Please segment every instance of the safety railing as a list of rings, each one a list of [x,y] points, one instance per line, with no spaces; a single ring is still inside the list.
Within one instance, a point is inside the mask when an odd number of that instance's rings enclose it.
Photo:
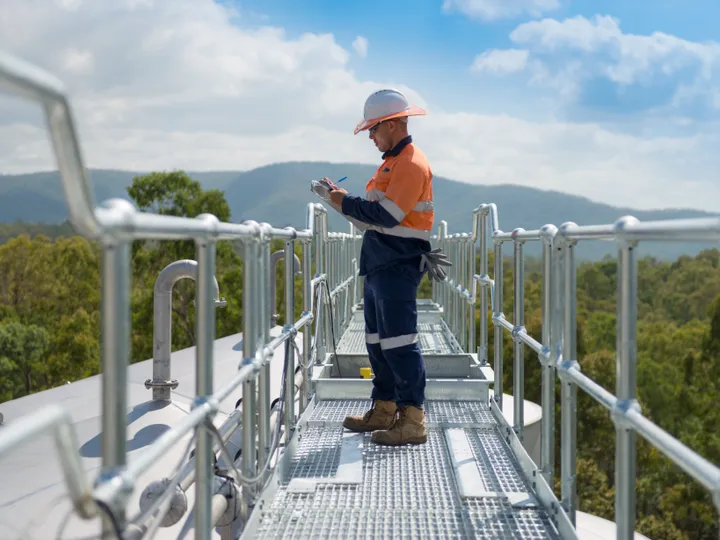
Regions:
[[[513,428],[521,442],[523,437],[524,367],[524,347],[529,346],[537,355],[542,367],[541,390],[542,408],[540,472],[551,487],[554,483],[554,445],[555,375],[559,378],[561,386],[561,502],[563,510],[574,525],[577,511],[577,388],[581,389],[608,410],[616,427],[615,517],[618,539],[633,539],[635,522],[636,434],[640,435],[710,492],[720,513],[720,468],[698,454],[644,416],[636,399],[637,287],[638,276],[636,250],[640,241],[699,241],[720,239],[720,218],[644,222],[627,215],[611,225],[579,226],[571,222],[529,231],[519,228],[507,233],[500,229],[497,209],[494,204],[482,204],[473,212],[472,234],[447,235],[447,223],[441,223],[433,239],[449,254],[456,266],[446,282],[433,287],[433,299],[447,308],[444,315],[449,327],[462,343],[469,343],[468,350],[487,361],[488,345],[488,290],[491,299],[494,334],[494,407],[502,411],[503,377],[503,332],[509,332],[513,342]],[[578,241],[615,240],[618,250],[617,355],[616,396],[582,373],[577,353],[576,272],[575,251]],[[534,241],[542,242],[542,334],[540,342],[528,334],[524,324],[524,243]],[[503,314],[503,245],[513,242],[513,323]],[[480,336],[477,352],[473,340],[478,288],[480,299]],[[488,275],[488,239],[494,243],[494,278]],[[479,257],[474,253],[477,239],[479,243]],[[474,307],[465,311],[465,303]],[[475,273],[478,258],[480,269]]]
[[[242,494],[241,510],[246,518],[269,473],[271,463],[280,444],[280,424],[284,427],[284,443],[289,441],[297,419],[309,402],[311,391],[309,371],[312,363],[324,361],[327,346],[349,321],[349,302],[357,297],[357,234],[329,233],[326,208],[319,204],[308,204],[305,230],[281,229],[251,221],[238,224],[220,222],[214,215],[204,214],[191,219],[138,212],[131,203],[117,198],[95,208],[69,103],[60,83],[49,75],[13,57],[0,53],[0,88],[40,103],[44,109],[72,223],[77,232],[100,243],[102,250],[101,350],[102,388],[102,472],[92,484],[82,468],[71,417],[59,407],[51,407],[5,426],[0,441],[0,455],[44,431],[54,431],[66,482],[77,514],[86,519],[103,516],[103,531],[121,535],[131,526],[152,529],[169,524],[165,517],[176,489],[195,485],[194,538],[208,538],[228,505],[228,493]],[[127,377],[130,347],[130,245],[134,239],[195,240],[197,261],[178,275],[188,274],[196,280],[196,396],[191,412],[128,464],[126,443]],[[244,266],[243,301],[243,351],[236,375],[219,389],[213,387],[215,320],[218,291],[215,279],[216,243],[223,240],[242,242]],[[137,517],[126,516],[126,502],[135,490],[137,478],[162,459],[168,450],[193,431],[185,456],[195,444],[193,460],[171,476],[149,506],[145,505]],[[271,339],[271,243],[272,239],[284,239],[285,295],[285,324],[280,335]],[[239,425],[243,425],[241,470],[231,469],[235,485],[215,475],[215,453],[228,454],[224,444]],[[282,390],[275,422],[271,421],[270,361],[279,346],[285,346]],[[155,399],[168,397],[171,387],[169,359],[160,358],[148,387],[156,387]],[[217,430],[212,422],[221,402],[243,386],[242,412],[233,412]],[[296,241],[301,244],[303,307],[299,318],[295,319],[294,250]],[[299,391],[300,411],[294,411],[297,379],[294,367],[297,352],[302,375]],[[163,318],[171,285],[162,287],[156,316]],[[169,318],[158,328],[164,339],[169,333]],[[303,350],[298,352],[294,337],[303,331]]]

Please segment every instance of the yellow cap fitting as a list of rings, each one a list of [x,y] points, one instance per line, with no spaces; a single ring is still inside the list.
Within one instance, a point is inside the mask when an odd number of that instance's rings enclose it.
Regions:
[[[367,367],[363,367],[361,368],[360,369],[360,374],[362,378],[366,379],[370,379],[372,376],[371,368]]]

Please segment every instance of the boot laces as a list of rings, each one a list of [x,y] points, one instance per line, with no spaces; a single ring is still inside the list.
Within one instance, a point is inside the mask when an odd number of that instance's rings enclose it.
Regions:
[[[375,409],[375,403],[377,403],[373,400],[372,404],[369,410],[364,414],[363,418],[365,422],[368,422],[373,413]]]
[[[401,429],[407,422],[407,416],[405,413],[405,409],[406,408],[402,407],[397,409],[392,423],[388,430],[392,430],[396,428]]]

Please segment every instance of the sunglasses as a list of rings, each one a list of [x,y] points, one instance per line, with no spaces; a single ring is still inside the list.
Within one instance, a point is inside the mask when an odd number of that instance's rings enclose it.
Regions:
[[[385,120],[380,122],[379,122],[371,127],[368,130],[370,134],[374,134],[377,130],[379,126],[385,122]]]

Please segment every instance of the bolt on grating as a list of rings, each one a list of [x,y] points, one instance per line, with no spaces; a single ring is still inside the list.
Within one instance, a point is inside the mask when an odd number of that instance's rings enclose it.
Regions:
[[[519,465],[514,458],[511,450],[507,445],[496,428],[486,428],[482,429],[467,429],[466,434],[472,448],[478,468],[488,489],[492,491],[513,492],[528,492],[532,491],[525,480]]]
[[[479,401],[458,401],[434,400],[425,402],[426,424],[440,424],[447,425],[460,424],[464,425],[471,424],[496,424],[495,419],[486,403]],[[317,424],[341,424],[346,416],[363,415],[371,406],[373,401],[364,399],[354,400],[323,400],[317,404],[308,421],[310,425]]]
[[[559,539],[559,534],[544,510],[519,509],[513,508],[506,498],[481,498],[467,500],[465,508],[469,526],[472,530],[470,536],[480,539],[515,540],[542,540]]]

